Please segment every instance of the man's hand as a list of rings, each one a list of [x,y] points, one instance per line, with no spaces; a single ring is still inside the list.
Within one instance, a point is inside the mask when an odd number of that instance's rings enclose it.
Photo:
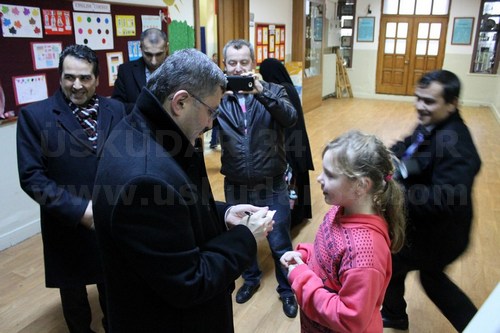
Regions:
[[[253,214],[261,210],[265,210],[266,214],[269,209],[268,207],[259,207],[248,204],[237,204],[239,205],[231,206],[226,212],[225,221],[229,229],[230,228],[236,225],[241,224],[242,219],[247,217],[249,213]]]
[[[237,93],[246,94],[258,94],[262,93],[263,89],[264,89],[260,81],[262,79],[260,75],[252,72],[247,72],[240,75],[243,76],[253,76],[254,80],[254,86],[253,90],[247,91],[240,91]]]
[[[254,77],[254,89],[248,93],[254,94],[258,94],[262,93],[264,88],[263,87],[260,81],[261,80],[262,80],[261,76],[258,74],[252,73],[248,73]]]
[[[225,221],[229,228],[241,224],[247,226],[255,237],[257,241],[264,239],[270,231],[272,231],[274,222],[272,219],[275,211],[269,211],[269,207],[259,207],[247,204],[239,204],[241,205],[232,206],[226,213]]]
[[[257,242],[258,241],[262,240],[267,237],[268,233],[272,231],[274,222],[273,217],[276,211],[269,211],[265,212],[261,210],[253,214],[248,212],[247,217],[242,219],[247,227],[251,230]]]

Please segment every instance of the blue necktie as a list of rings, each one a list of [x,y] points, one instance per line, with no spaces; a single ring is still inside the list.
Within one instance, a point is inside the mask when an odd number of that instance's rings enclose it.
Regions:
[[[416,137],[415,141],[408,147],[400,159],[404,161],[410,159],[416,151],[421,143],[424,141],[424,134],[421,132],[419,132]]]

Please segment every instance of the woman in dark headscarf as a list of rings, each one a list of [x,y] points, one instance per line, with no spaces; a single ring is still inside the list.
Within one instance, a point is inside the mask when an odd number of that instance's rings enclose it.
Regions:
[[[294,183],[298,198],[291,213],[291,223],[293,227],[304,220],[312,217],[310,187],[309,170],[314,170],[313,162],[301,104],[301,100],[285,67],[279,60],[272,58],[264,60],[260,65],[259,71],[265,81],[282,85],[286,90],[291,102],[297,111],[298,119],[294,126],[286,129],[286,148],[287,160],[293,171],[292,183]]]

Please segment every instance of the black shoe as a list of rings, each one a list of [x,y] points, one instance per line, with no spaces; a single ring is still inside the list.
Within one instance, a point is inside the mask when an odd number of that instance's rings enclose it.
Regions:
[[[290,296],[286,297],[280,297],[281,302],[282,300],[283,306],[283,311],[287,317],[291,318],[295,318],[297,315],[298,310],[298,306],[296,300],[294,296]]]
[[[244,283],[240,289],[238,291],[236,295],[236,302],[240,304],[247,302],[250,299],[260,286],[260,284],[255,285],[251,285]]]
[[[392,328],[398,330],[408,330],[409,326],[409,322],[407,317],[405,318],[391,319],[384,317],[382,317],[383,323],[383,327],[386,328]]]

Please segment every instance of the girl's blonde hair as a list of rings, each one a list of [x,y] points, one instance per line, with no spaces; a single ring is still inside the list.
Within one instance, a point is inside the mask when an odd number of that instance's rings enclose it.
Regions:
[[[352,180],[367,177],[371,179],[373,184],[371,191],[373,198],[373,207],[375,211],[387,221],[391,240],[391,251],[394,253],[399,251],[404,244],[406,221],[404,199],[402,188],[392,177],[394,170],[394,166],[392,162],[393,156],[380,139],[373,135],[369,135],[356,131],[350,131],[328,143],[323,152],[323,157],[327,151],[335,150],[334,158],[331,162],[340,172]]]

